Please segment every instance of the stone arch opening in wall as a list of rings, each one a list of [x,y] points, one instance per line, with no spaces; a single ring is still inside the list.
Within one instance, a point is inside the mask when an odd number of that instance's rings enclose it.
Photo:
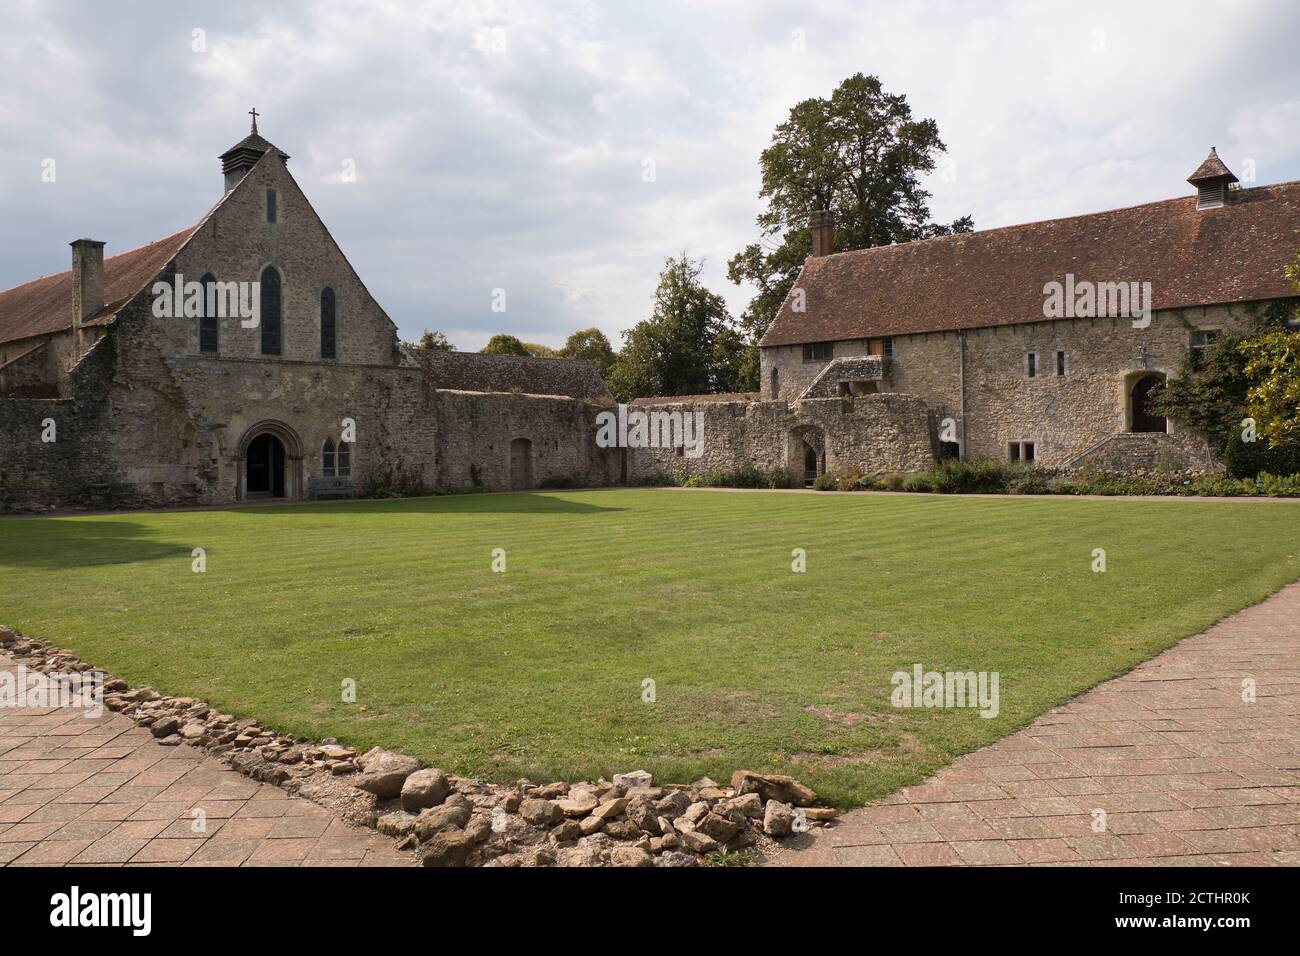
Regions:
[[[531,439],[519,437],[512,440],[510,444],[510,486],[512,490],[525,490],[533,487],[533,452]]]
[[[262,498],[280,498],[292,500],[301,498],[303,458],[302,444],[296,432],[286,424],[272,420],[264,420],[246,429],[238,444],[236,459],[237,487],[236,491],[238,500],[254,500]]]
[[[1138,433],[1164,433],[1168,431],[1167,419],[1152,408],[1152,391],[1166,382],[1166,375],[1161,372],[1144,372],[1130,377],[1127,387],[1126,422],[1126,431]]]
[[[825,474],[826,466],[825,437],[821,429],[815,426],[806,425],[794,428],[788,434],[786,454],[786,462],[793,481],[799,486],[811,485],[818,475]]]

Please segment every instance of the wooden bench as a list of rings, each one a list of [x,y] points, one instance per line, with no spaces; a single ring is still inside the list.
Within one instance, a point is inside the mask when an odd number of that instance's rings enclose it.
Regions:
[[[350,499],[355,496],[352,482],[349,477],[326,477],[308,476],[307,494],[309,499],[316,500],[327,498],[339,498]]]

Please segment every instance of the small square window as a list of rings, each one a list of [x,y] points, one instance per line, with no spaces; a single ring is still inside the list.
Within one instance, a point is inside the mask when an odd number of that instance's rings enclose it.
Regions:
[[[1037,376],[1037,353],[1029,352],[1026,356],[1027,377],[1033,378]]]
[[[894,353],[893,348],[893,341],[892,337],[887,337],[883,339],[883,355],[887,358],[892,358]]]
[[[1067,373],[1067,360],[1065,351],[1057,351],[1056,356],[1056,372],[1057,376],[1065,376]]]
[[[1018,441],[1008,443],[1008,457],[1011,462],[1017,462],[1030,463],[1034,462],[1036,455],[1035,443],[1027,441]]]
[[[268,223],[277,223],[277,195],[275,190],[271,189],[266,191],[266,214]]]

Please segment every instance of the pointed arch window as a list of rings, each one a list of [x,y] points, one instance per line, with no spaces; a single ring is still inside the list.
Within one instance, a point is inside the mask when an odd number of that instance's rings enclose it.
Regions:
[[[337,454],[337,475],[340,477],[350,477],[351,444],[347,442],[340,441]]]
[[[332,288],[326,287],[321,291],[320,308],[320,350],[321,358],[327,360],[336,359],[336,319],[335,296]]]
[[[199,352],[215,354],[219,352],[219,330],[216,282],[214,275],[207,273],[199,280],[203,290],[203,301],[199,321]]]
[[[268,266],[261,272],[260,283],[260,305],[261,351],[263,355],[280,355],[282,347],[281,338],[281,290],[280,275],[274,267]]]
[[[322,477],[334,477],[336,472],[335,447],[331,439],[327,438],[324,443],[322,451]]]

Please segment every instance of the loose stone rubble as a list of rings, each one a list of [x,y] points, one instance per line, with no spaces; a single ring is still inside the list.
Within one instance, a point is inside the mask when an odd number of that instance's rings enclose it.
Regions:
[[[165,697],[148,687],[130,688],[124,680],[104,677],[104,705],[145,727],[166,747],[184,744],[202,749],[255,780],[269,783],[328,807],[353,824],[375,828],[398,841],[398,848],[414,851],[424,866],[554,866],[679,867],[700,865],[710,854],[762,848],[773,840],[834,823],[835,809],[815,806],[816,793],[793,778],[738,769],[726,787],[706,777],[687,785],[654,785],[651,774],[641,769],[615,775],[613,781],[536,784],[525,779],[509,787],[452,775],[435,768],[420,768],[417,759],[377,748],[362,754],[329,738],[315,745],[297,736],[277,733],[252,720],[219,713],[202,701],[184,697]],[[65,673],[95,670],[70,653],[0,625],[0,646],[30,670]]]

